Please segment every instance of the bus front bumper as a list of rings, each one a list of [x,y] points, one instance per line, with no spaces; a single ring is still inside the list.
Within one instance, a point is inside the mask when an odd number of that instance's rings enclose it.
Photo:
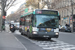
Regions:
[[[34,32],[36,33],[32,33],[32,37],[41,37],[50,38],[48,37],[54,38],[58,38],[59,34],[60,33],[57,34],[53,32],[36,32],[38,33]]]

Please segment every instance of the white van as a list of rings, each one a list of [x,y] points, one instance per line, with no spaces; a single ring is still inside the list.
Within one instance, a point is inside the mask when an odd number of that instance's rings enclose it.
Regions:
[[[19,30],[20,24],[19,22],[15,22],[14,25],[17,30]]]

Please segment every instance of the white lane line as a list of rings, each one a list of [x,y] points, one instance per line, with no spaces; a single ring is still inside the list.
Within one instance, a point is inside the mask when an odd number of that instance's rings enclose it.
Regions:
[[[75,47],[71,47],[71,49],[75,49]]]
[[[27,50],[27,49],[18,39],[14,36],[17,41],[23,46],[25,50]],[[11,33],[10,31],[9,33]]]
[[[59,48],[64,50],[68,50],[75,49],[75,45],[71,45],[67,43],[63,43],[65,42],[61,43],[58,45],[57,45],[53,43],[51,47],[51,45],[47,47],[45,47],[42,45],[41,47],[44,49],[48,49]],[[46,44],[45,46],[47,46]],[[58,44],[58,43],[57,42],[57,44]],[[62,45],[61,46],[61,44],[62,44]]]
[[[43,47],[43,49],[58,49],[56,48],[63,50],[67,49],[65,50],[71,50],[71,48],[66,48],[63,46],[57,47],[59,46],[54,46],[56,47]],[[72,49],[74,49],[73,47]]]
[[[64,50],[72,50],[68,48],[63,48],[65,49],[61,49]]]
[[[17,41],[23,46],[25,50],[27,50],[27,49],[18,39],[14,36]]]
[[[56,42],[51,42],[51,46],[50,44],[48,45],[44,44],[44,40],[43,42],[42,40],[43,43],[40,42],[42,41],[35,41],[32,40],[27,37],[23,36],[21,36],[28,40],[32,42],[33,43],[34,43],[40,47],[42,47],[44,49],[55,49],[55,50],[59,48],[60,49],[64,50],[68,50],[75,49],[75,45],[71,45],[62,41],[55,39],[52,40],[56,40]],[[46,42],[46,41],[45,40],[45,42]]]
[[[42,48],[47,50],[48,49],[52,50],[56,50],[58,49],[57,48],[61,50],[63,49],[58,48],[58,47],[48,47],[44,48],[46,47]]]
[[[33,43],[37,43],[36,42],[32,40],[27,37],[21,35],[21,37],[22,37],[28,40]]]
[[[51,48],[43,48],[46,49],[51,50],[49,49],[54,50],[71,50],[69,48],[65,48],[61,49],[63,48],[53,47],[49,47]]]

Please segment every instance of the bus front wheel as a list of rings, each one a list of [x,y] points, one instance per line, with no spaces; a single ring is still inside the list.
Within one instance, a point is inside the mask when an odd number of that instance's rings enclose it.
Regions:
[[[50,40],[51,40],[51,37],[47,38]]]

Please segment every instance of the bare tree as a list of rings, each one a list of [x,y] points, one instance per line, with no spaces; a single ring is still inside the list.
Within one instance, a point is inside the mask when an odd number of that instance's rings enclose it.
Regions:
[[[48,9],[51,9],[50,5],[51,7],[51,1],[49,0],[43,0],[45,1],[41,0],[47,5]]]
[[[0,2],[1,8],[0,6],[1,11],[0,24],[0,30],[1,32],[3,27],[5,30],[5,19],[1,18],[4,16],[6,16],[6,11],[13,5],[16,0],[0,0]],[[2,24],[2,22],[3,22],[3,23]]]
[[[5,19],[9,21],[14,20],[15,21],[20,19],[20,13],[15,13],[11,14]]]
[[[0,4],[3,4],[4,10],[6,11],[17,1],[15,0],[0,0]],[[1,8],[0,8],[1,10],[3,9]]]
[[[27,0],[25,6],[27,7],[31,6],[35,8],[42,9],[43,9],[43,8],[45,5],[43,2],[41,8],[40,5],[41,0]]]

